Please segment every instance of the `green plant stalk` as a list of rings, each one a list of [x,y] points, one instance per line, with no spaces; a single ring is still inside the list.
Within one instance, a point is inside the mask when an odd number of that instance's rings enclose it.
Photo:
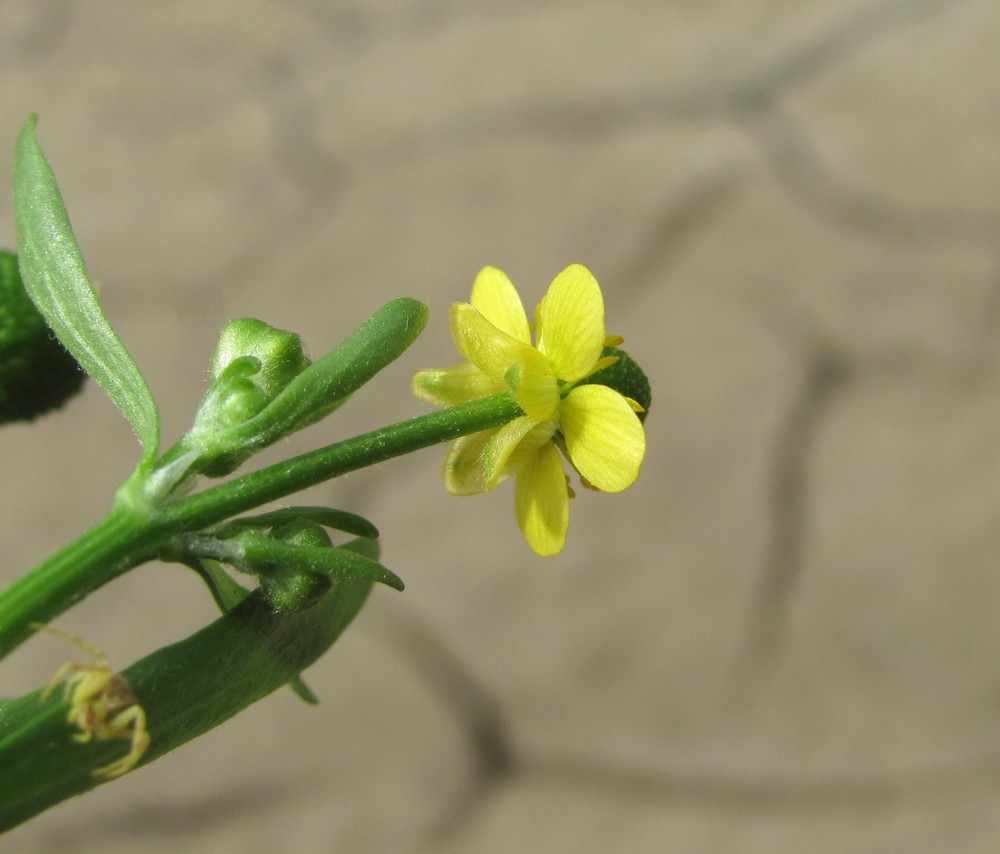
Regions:
[[[152,511],[130,505],[123,491],[106,519],[0,592],[0,659],[8,654],[32,634],[31,622],[48,622],[120,574],[154,558],[174,535],[200,530],[339,475],[465,435],[507,423],[522,412],[506,393],[409,419],[301,455],[210,488]]]
[[[115,505],[107,517],[64,548],[49,557],[28,573],[11,583],[0,595],[0,657],[5,656],[33,632],[31,622],[46,623],[94,590],[156,553],[142,552],[140,546],[149,527],[149,520],[136,515],[120,505]]]
[[[507,392],[416,417],[315,450],[211,488],[166,506],[160,515],[158,523],[173,533],[203,528],[340,475],[466,435],[502,425],[523,413]]]

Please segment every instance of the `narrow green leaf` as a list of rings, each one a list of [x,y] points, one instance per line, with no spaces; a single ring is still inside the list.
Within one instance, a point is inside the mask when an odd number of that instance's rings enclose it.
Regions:
[[[354,513],[320,506],[293,506],[246,517],[234,519],[211,530],[214,537],[225,538],[253,528],[264,529],[278,527],[288,522],[298,520],[310,521],[328,528],[357,536],[373,539],[378,538],[378,530],[370,521]]]
[[[200,558],[184,564],[195,571],[204,581],[217,605],[223,614],[227,613],[249,595],[252,591],[232,579],[219,562],[208,558]]]
[[[288,682],[327,650],[360,611],[372,586],[366,581],[344,581],[309,610],[277,614],[255,591],[226,615],[185,640],[159,650],[122,672],[146,712],[151,745],[139,764],[145,764],[202,734]],[[9,829],[58,802],[106,782],[91,772],[128,752],[127,742],[119,740],[78,743],[65,719],[68,707],[58,693],[43,703],[37,692],[0,704],[0,831]],[[362,540],[351,546],[367,551],[372,541]],[[336,723],[331,721],[330,731],[336,735]]]
[[[404,352],[415,341],[426,325],[429,310],[423,302],[407,297],[400,297],[385,304],[340,345],[298,375],[285,387],[272,404],[277,411],[283,406],[287,407],[286,416],[292,419],[296,430],[320,420]]]
[[[37,141],[35,133],[36,118],[32,115],[25,124],[18,138],[14,162],[14,192],[15,224],[21,272],[26,290],[61,342],[83,367],[106,391],[128,420],[142,445],[145,460],[150,461],[155,456],[159,441],[159,419],[153,397],[138,367],[105,316],[89,278],[53,173]]]
[[[240,569],[245,572],[267,565],[280,566],[282,570],[324,574],[334,579],[347,580],[362,579],[382,583],[399,591],[404,590],[404,583],[398,576],[376,561],[354,551],[343,548],[313,547],[281,542],[272,538],[250,534],[246,534],[239,537],[242,561]]]
[[[318,705],[320,701],[319,698],[302,678],[301,676],[296,676],[287,683],[290,690],[304,702],[310,705]]]

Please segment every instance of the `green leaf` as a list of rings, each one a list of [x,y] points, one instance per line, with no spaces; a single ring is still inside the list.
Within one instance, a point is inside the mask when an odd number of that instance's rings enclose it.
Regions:
[[[145,461],[150,462],[157,452],[159,441],[159,419],[152,395],[138,367],[105,316],[89,278],[53,173],[37,141],[35,133],[36,117],[31,116],[25,124],[18,138],[14,162],[14,193],[15,223],[21,272],[26,290],[61,342],[83,367],[106,391],[128,420],[142,445]]]
[[[223,614],[227,613],[245,599],[252,591],[232,579],[219,562],[208,558],[200,558],[185,564],[195,571],[207,585],[214,600]]]
[[[354,513],[320,506],[294,506],[231,520],[211,530],[213,536],[220,538],[232,536],[249,529],[266,529],[278,527],[292,521],[302,520],[310,521],[328,528],[357,536],[373,539],[378,538],[378,530],[370,521]]]
[[[269,537],[247,534],[238,537],[241,560],[239,567],[240,571],[265,574],[265,567],[272,566],[281,568],[283,572],[315,573],[328,576],[336,580],[354,580],[361,579],[382,583],[398,591],[404,590],[404,583],[399,577],[375,560],[343,547],[312,547],[282,542]]]
[[[423,302],[402,296],[385,304],[339,346],[292,379],[272,403],[276,411],[286,406],[284,416],[294,424],[281,435],[319,421],[344,402],[349,395],[369,381],[380,371],[400,356],[419,336],[427,323],[428,309]]]
[[[145,711],[152,743],[139,764],[143,765],[201,735],[288,682],[325,652],[346,628],[364,604],[372,585],[366,581],[343,581],[313,607],[299,612],[277,613],[254,591],[230,612],[186,640],[161,649],[122,672]],[[69,705],[57,693],[43,703],[40,691],[0,704],[0,833],[63,800],[106,782],[91,772],[128,752],[128,742],[119,740],[78,743],[65,720]],[[359,540],[351,547],[374,554],[372,541]],[[335,722],[330,731],[336,736]]]

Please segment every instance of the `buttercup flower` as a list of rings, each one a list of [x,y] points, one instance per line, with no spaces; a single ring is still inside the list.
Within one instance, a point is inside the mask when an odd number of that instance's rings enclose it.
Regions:
[[[587,268],[573,264],[557,275],[536,311],[536,345],[532,345],[531,330],[521,299],[507,276],[495,267],[484,267],[475,280],[470,303],[454,303],[449,322],[453,341],[466,361],[447,369],[419,371],[412,382],[415,395],[439,406],[450,406],[506,391],[511,392],[525,414],[502,426],[463,437],[452,443],[442,469],[446,487],[452,494],[465,495],[488,491],[507,476],[516,475],[515,508],[518,524],[531,547],[540,555],[556,555],[563,549],[569,522],[569,499],[572,495],[560,456],[560,450],[580,475],[585,486],[607,492],[620,492],[636,481],[645,451],[645,433],[637,415],[643,407],[617,390],[587,379],[616,361],[616,356],[602,356],[605,347],[621,343],[621,338],[606,336],[603,299],[598,283]]]

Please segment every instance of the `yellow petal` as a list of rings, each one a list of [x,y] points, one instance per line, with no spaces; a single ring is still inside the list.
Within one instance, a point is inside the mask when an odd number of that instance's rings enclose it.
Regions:
[[[498,328],[468,303],[454,303],[451,310],[450,321],[451,333],[455,344],[460,353],[496,383],[503,383],[505,373],[522,355],[526,350],[532,350],[531,346],[513,338]]]
[[[532,428],[517,445],[507,462],[507,470],[516,473],[529,459],[533,457],[542,446],[552,441],[553,437],[559,426],[558,422],[553,420],[536,424]]]
[[[569,522],[569,501],[565,474],[560,456],[553,443],[547,441],[521,469],[517,476],[515,492],[515,509],[520,529],[531,547],[541,556],[551,556],[559,553],[564,545]]]
[[[637,477],[645,452],[645,434],[641,423],[626,399],[614,389],[598,384],[589,384],[574,388],[559,406],[559,416],[570,460],[584,478],[600,490],[608,492],[620,492],[632,484]]]
[[[521,299],[507,275],[495,267],[487,266],[482,269],[477,276],[473,286],[471,301],[472,306],[496,327],[518,341],[527,344],[531,344],[529,325]]]
[[[508,467],[511,456],[525,437],[537,426],[535,421],[529,417],[521,416],[492,431],[482,451],[480,464],[483,472],[483,482],[484,490],[489,490],[513,472]]]
[[[494,381],[470,362],[464,362],[446,369],[429,369],[416,372],[412,381],[412,391],[418,398],[435,405],[445,407],[452,406],[505,391],[505,386]]]
[[[539,351],[532,347],[526,347],[505,374],[505,382],[514,392],[516,400],[525,413],[536,421],[551,420],[555,415],[560,401],[559,388],[551,366],[547,358]]]
[[[558,274],[547,291],[538,315],[538,347],[550,361],[559,379],[570,383],[578,381],[591,371],[601,355],[605,338],[604,303],[598,283],[586,267],[575,263]]]
[[[483,466],[483,451],[494,430],[486,430],[456,439],[449,447],[442,469],[442,473],[446,490],[453,495],[471,495],[486,491],[485,482],[485,472]]]

